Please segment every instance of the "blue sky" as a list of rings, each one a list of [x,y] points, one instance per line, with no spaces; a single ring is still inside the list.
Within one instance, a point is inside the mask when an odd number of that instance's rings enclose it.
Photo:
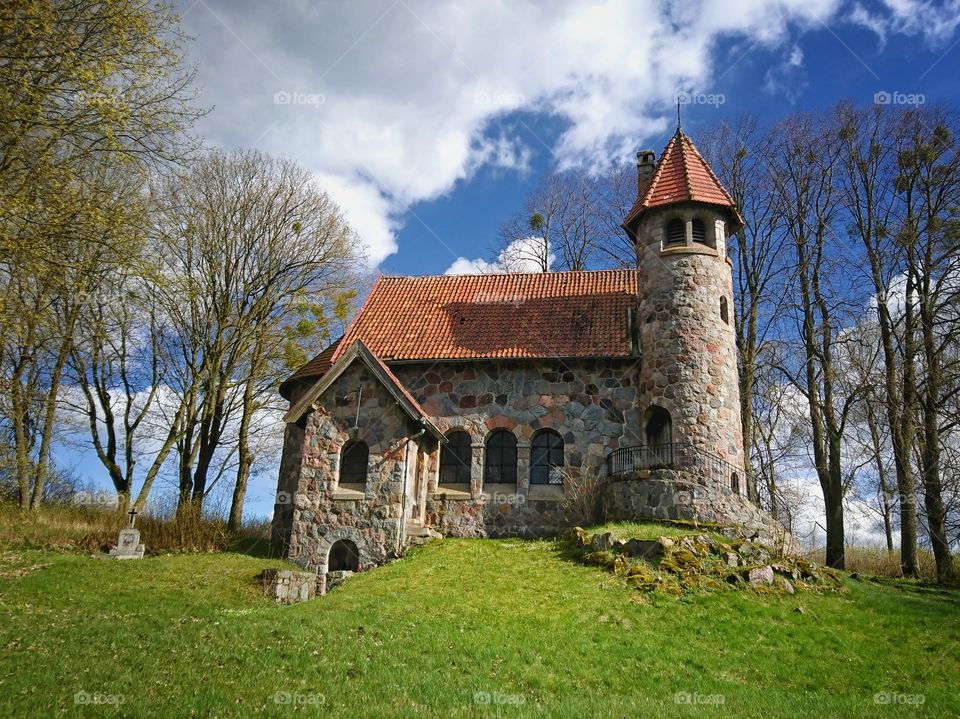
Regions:
[[[462,268],[491,257],[499,225],[520,209],[525,194],[543,173],[574,164],[597,168],[632,162],[635,150],[651,147],[659,154],[675,126],[675,100],[681,94],[707,101],[683,106],[683,126],[689,134],[748,110],[769,122],[796,110],[818,110],[842,99],[871,104],[878,93],[890,93],[895,101],[943,101],[960,107],[960,1],[886,0],[878,2],[827,0],[753,0],[668,3],[622,0],[545,3],[500,1],[470,2],[399,0],[307,1],[181,0],[177,6],[193,42],[185,48],[197,67],[201,102],[213,109],[197,128],[211,146],[254,147],[299,161],[336,200],[366,246],[372,273],[440,274],[460,258]],[[271,511],[276,472],[255,477],[246,511],[262,515]],[[95,458],[72,451],[60,454],[78,473],[99,485],[101,472]]]

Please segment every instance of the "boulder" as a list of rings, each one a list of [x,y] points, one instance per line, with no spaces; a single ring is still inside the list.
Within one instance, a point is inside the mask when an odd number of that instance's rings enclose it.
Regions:
[[[622,543],[620,551],[628,556],[640,558],[655,562],[659,561],[663,557],[665,552],[665,548],[659,541],[649,540],[642,540],[634,538]]]
[[[612,532],[605,532],[603,533],[594,535],[590,541],[590,548],[594,551],[608,551],[612,549],[617,539]]]
[[[769,586],[773,584],[774,578],[774,573],[772,567],[769,565],[749,570],[747,581],[753,586]]]
[[[776,579],[776,585],[791,595],[795,594],[795,589],[793,585],[790,581],[783,577],[778,576]]]

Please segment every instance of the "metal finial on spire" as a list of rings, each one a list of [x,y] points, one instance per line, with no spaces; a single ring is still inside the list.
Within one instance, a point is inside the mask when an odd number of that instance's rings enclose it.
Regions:
[[[680,131],[682,127],[681,120],[681,99],[678,95],[677,104],[677,130]]]

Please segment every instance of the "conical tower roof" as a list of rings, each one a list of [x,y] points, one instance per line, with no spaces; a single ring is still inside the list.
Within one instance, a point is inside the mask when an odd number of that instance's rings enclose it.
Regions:
[[[686,134],[680,128],[667,144],[646,188],[642,191],[623,222],[623,226],[628,229],[634,226],[636,220],[648,209],[684,202],[698,202],[728,209],[731,224],[727,233],[731,235],[742,227],[743,221],[732,198],[722,185],[709,165]]]

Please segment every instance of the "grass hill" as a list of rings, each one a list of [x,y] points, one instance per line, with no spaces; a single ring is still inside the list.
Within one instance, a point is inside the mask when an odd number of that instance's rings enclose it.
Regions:
[[[262,569],[284,563],[233,553],[189,554],[148,557],[138,562],[99,562],[77,554],[0,544],[0,715],[13,717],[88,716],[158,717],[162,716],[537,717],[880,717],[960,715],[960,594],[913,583],[845,580],[845,592],[760,595],[748,590],[668,596],[638,592],[611,572],[571,561],[558,543],[547,541],[444,539],[414,551],[405,559],[356,576],[324,597],[300,605],[275,606],[262,596],[254,578]]]

